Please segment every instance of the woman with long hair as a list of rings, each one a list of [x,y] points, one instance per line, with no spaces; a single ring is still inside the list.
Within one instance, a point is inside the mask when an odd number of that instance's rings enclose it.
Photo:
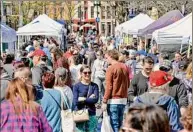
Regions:
[[[181,120],[182,125],[183,123],[184,129],[181,131],[179,132],[192,132],[192,105],[189,105],[184,114],[182,115]]]
[[[125,120],[124,119],[124,124],[120,132],[170,132],[170,129],[169,120],[166,113],[161,107],[154,105],[146,105],[148,106],[141,104],[137,104],[139,105],[132,106],[129,108],[128,113]]]
[[[95,105],[98,101],[99,97],[99,90],[97,84],[91,82],[91,69],[89,66],[85,66],[85,65],[81,67],[80,71],[81,77],[81,81],[75,85],[74,84],[73,91],[74,98],[73,100],[74,110],[82,110],[86,108],[88,108],[89,117],[89,121],[82,122],[76,123],[77,131],[78,132],[84,132],[88,131],[91,132],[95,132],[96,130],[97,124],[96,113],[96,109]]]
[[[34,97],[32,87],[30,87],[24,83],[21,79],[17,78],[16,78],[11,81],[10,82],[7,89],[6,98],[1,104],[1,131],[5,131],[14,132],[16,131],[21,132],[33,131],[34,132],[52,132],[52,128],[50,126],[42,109],[35,101],[34,103]]]

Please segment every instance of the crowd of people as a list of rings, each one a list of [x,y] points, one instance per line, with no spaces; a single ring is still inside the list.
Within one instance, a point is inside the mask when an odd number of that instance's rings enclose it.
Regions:
[[[74,42],[68,44],[67,51],[61,51],[56,41],[52,38],[34,37],[26,44],[21,46],[19,51],[16,55],[8,53],[4,54],[1,58],[1,131],[4,132],[68,132],[95,132],[100,131],[100,123],[98,119],[97,111],[101,110],[108,113],[110,126],[114,132],[179,132],[192,132],[192,60],[185,58],[177,51],[175,55],[174,61],[169,60],[169,55],[166,53],[157,53],[157,46],[153,46],[147,53],[144,42],[117,47],[119,41],[113,36],[106,37],[89,32],[87,35],[80,35],[72,34],[71,37],[74,38]],[[68,130],[69,127],[65,126],[63,115],[64,110],[71,110],[71,113],[74,117],[74,123],[73,130]]]

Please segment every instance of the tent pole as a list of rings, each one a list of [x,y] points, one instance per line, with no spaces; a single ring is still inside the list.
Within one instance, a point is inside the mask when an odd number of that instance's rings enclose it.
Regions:
[[[187,57],[189,60],[190,56],[190,51],[191,45],[189,43],[188,50]]]
[[[147,47],[146,49],[147,44],[146,35],[145,36],[145,51],[147,51]]]
[[[183,44],[181,44],[180,53],[182,53]]]
[[[17,49],[19,52],[19,47],[20,39],[20,35],[18,35],[18,40]]]

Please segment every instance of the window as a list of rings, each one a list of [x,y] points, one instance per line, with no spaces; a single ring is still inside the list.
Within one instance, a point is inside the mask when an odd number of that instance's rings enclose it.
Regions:
[[[115,7],[112,7],[112,16],[114,19],[116,14],[115,13]]]
[[[107,30],[109,35],[110,33],[111,35],[111,22],[109,22],[107,23],[108,29],[109,30]]]
[[[107,19],[111,19],[111,13],[110,6],[107,6]]]
[[[105,12],[106,14],[105,10],[105,6],[102,6],[101,9],[101,19],[105,19]]]
[[[81,18],[81,7],[78,7],[78,18]]]
[[[91,6],[91,18],[94,18],[94,6]]]
[[[87,17],[88,8],[84,8],[84,19],[89,19],[87,18],[88,16]]]
[[[105,23],[101,23],[101,31],[104,32],[105,32]]]

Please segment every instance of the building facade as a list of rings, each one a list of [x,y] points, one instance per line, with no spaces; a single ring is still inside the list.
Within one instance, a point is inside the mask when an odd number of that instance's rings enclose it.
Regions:
[[[114,29],[116,25],[115,16],[115,8],[114,10],[112,6],[109,6],[107,2],[102,2],[98,3],[90,1],[80,1],[82,2],[77,2],[76,7],[76,12],[73,18],[73,23],[78,25],[81,26],[85,24],[90,24],[94,26],[95,26],[95,28],[99,30],[99,33],[103,33],[106,35],[113,35],[114,33]],[[97,24],[96,19],[97,17],[99,21]],[[84,30],[88,30],[88,28],[84,28]],[[79,28],[74,28],[76,32],[76,30]]]

